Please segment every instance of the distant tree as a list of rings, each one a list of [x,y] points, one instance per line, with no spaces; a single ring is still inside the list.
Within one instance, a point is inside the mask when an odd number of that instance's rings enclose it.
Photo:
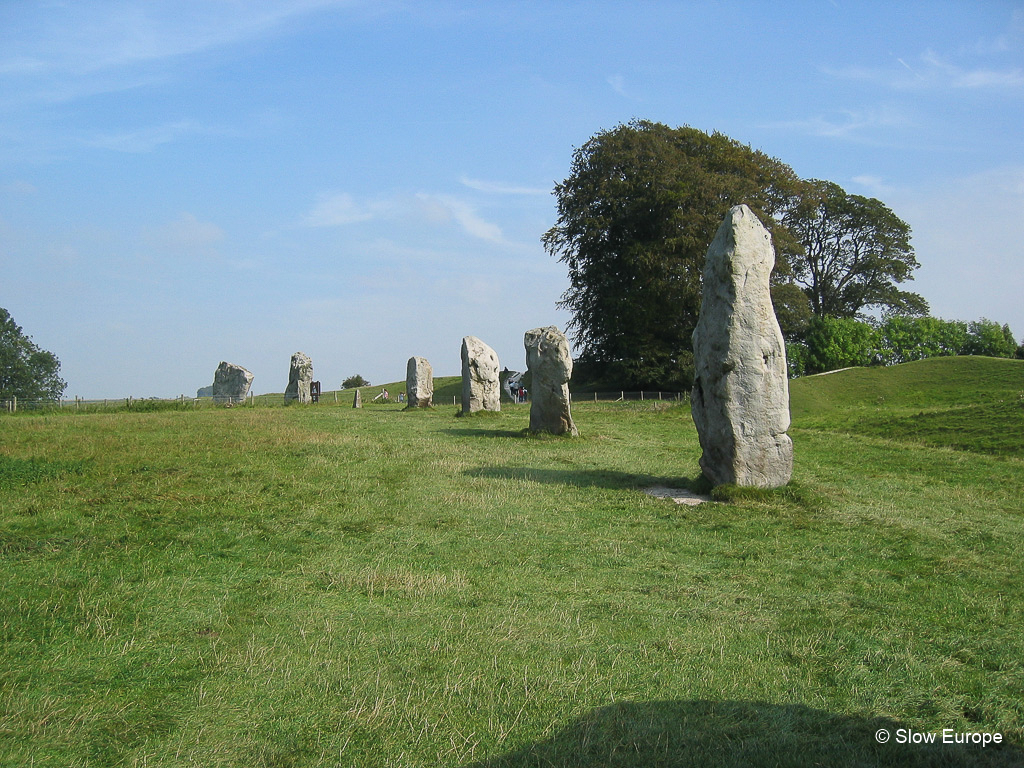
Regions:
[[[885,319],[878,327],[880,353],[883,364],[888,365],[939,356],[949,356],[961,354],[968,339],[968,327],[966,323],[958,321],[947,321],[931,317],[892,316]]]
[[[802,338],[807,329],[812,313],[809,299],[799,286],[791,282],[787,282],[771,286],[771,295],[776,316],[783,334],[787,341]]]
[[[823,372],[854,366],[866,366],[877,362],[878,333],[870,324],[850,318],[816,317],[810,321],[805,337],[806,351],[806,372],[811,373]]]
[[[787,272],[786,256],[796,245],[775,219],[796,196],[801,183],[789,166],[719,133],[707,134],[689,127],[674,128],[646,121],[636,121],[599,133],[575,151],[569,177],[555,187],[558,221],[542,238],[545,249],[568,266],[570,286],[558,305],[573,313],[569,325],[581,371],[600,372],[605,381],[621,387],[689,388],[692,378],[692,336],[701,302],[701,274],[707,249],[730,206],[745,202],[773,232],[780,257],[777,272]]]
[[[962,354],[1009,358],[1015,356],[1018,344],[1008,325],[1001,326],[996,322],[983,318],[977,321],[969,322],[967,329],[967,338],[963,348]]]
[[[369,381],[364,379],[361,375],[357,374],[345,379],[342,385],[342,389],[357,388],[371,385]]]
[[[58,400],[68,385],[59,376],[60,363],[55,355],[36,346],[17,324],[6,309],[0,308],[0,399],[10,399],[14,397],[24,401],[41,400]]]
[[[913,278],[913,271],[919,267],[910,240],[910,227],[879,200],[846,193],[841,187],[829,181],[812,180],[807,183],[799,203],[787,209],[782,218],[784,225],[800,244],[801,250],[789,259],[795,282],[803,288],[809,299],[813,313],[819,317],[853,318],[870,308],[879,308],[888,313],[914,316],[927,314],[928,304],[920,295],[899,290],[898,285]]]
[[[806,343],[801,341],[787,341],[785,345],[788,373],[789,378],[795,378],[803,375],[807,373],[808,347]]]

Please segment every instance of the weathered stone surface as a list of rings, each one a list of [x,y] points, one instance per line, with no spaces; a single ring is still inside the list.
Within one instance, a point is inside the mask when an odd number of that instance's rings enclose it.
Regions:
[[[254,375],[242,366],[225,362],[221,362],[215,372],[213,387],[213,398],[215,403],[236,403],[244,401],[249,391]]]
[[[292,356],[290,361],[289,380],[284,395],[286,403],[297,401],[301,404],[307,404],[312,402],[311,387],[313,368],[312,360],[302,352],[297,352]]]
[[[406,386],[408,401],[407,408],[432,407],[433,386],[432,365],[423,357],[412,357],[408,360]]]
[[[571,377],[573,364],[567,339],[556,327],[550,326],[527,331],[524,337],[527,365],[532,375],[531,394],[530,431],[546,431],[555,434],[579,435],[571,416],[568,382]]]
[[[771,300],[769,278],[776,259],[770,235],[747,205],[731,208],[708,250],[704,271],[702,305],[694,337],[695,377],[692,395],[692,412],[703,453],[699,463],[705,475],[715,483],[769,488],[788,484],[792,471],[792,442],[787,433],[790,423],[789,398],[785,346]]]
[[[467,414],[481,410],[500,411],[500,389],[498,356],[491,347],[475,336],[467,336],[463,338],[461,350],[462,368],[462,413]]]
[[[361,408],[362,406],[361,394],[361,390],[357,388],[355,391],[353,402],[353,408]]]

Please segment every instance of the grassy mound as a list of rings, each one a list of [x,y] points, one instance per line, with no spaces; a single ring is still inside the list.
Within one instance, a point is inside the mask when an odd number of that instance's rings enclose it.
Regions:
[[[885,368],[858,368],[791,381],[791,401],[794,427],[875,436],[905,442],[945,447],[994,455],[1024,457],[1024,361],[975,357],[947,357],[913,362]]]

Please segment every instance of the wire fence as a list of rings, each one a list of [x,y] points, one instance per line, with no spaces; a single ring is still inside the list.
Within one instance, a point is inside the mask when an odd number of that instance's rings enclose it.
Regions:
[[[118,410],[131,410],[138,411],[224,407],[278,407],[288,402],[282,394],[272,393],[259,395],[249,394],[243,399],[217,397],[190,397],[182,394],[175,398],[137,398],[132,396],[105,399],[65,398],[50,400],[26,400],[14,398],[0,400],[0,413],[55,411],[95,412]],[[575,403],[596,402],[689,402],[689,393],[662,391],[620,391],[570,393],[570,400]],[[320,395],[319,404],[350,404],[355,390],[328,391]],[[364,392],[363,406],[403,404],[405,400],[396,396],[386,400],[368,397],[369,393]],[[452,395],[451,400],[453,406],[460,406],[460,395]],[[511,398],[514,403],[528,403],[529,394],[524,398]],[[448,400],[435,397],[435,405],[445,404]]]
[[[689,401],[689,393],[661,391],[620,391],[616,392],[570,393],[571,402],[584,402],[590,400],[595,402],[602,401],[614,401],[618,402],[631,401],[661,401],[684,402]]]
[[[26,400],[15,398],[0,400],[0,413],[12,413],[32,411],[96,411],[120,409],[139,410],[155,410],[172,408],[224,406],[222,407],[269,405],[271,401],[283,403],[283,395],[249,395],[243,398],[217,397],[190,397],[181,395],[175,398],[138,398],[131,396],[122,398],[88,399],[78,397],[47,400]]]

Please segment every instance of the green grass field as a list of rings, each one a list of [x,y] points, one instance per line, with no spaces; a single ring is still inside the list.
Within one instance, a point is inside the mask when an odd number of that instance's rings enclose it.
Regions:
[[[501,414],[457,419],[455,406],[407,412],[398,404],[353,410],[349,396],[310,407],[171,409],[149,412],[16,414],[0,417],[0,766],[477,766],[1024,766],[1024,423],[1024,361],[948,358],[793,381],[794,483],[774,493],[719,489],[717,502],[689,508],[643,494],[646,486],[695,484],[700,450],[687,406],[658,403],[579,403],[574,411],[581,438],[527,437],[528,406],[505,405]],[[897,743],[900,730],[999,733],[1004,743],[985,747]]]

